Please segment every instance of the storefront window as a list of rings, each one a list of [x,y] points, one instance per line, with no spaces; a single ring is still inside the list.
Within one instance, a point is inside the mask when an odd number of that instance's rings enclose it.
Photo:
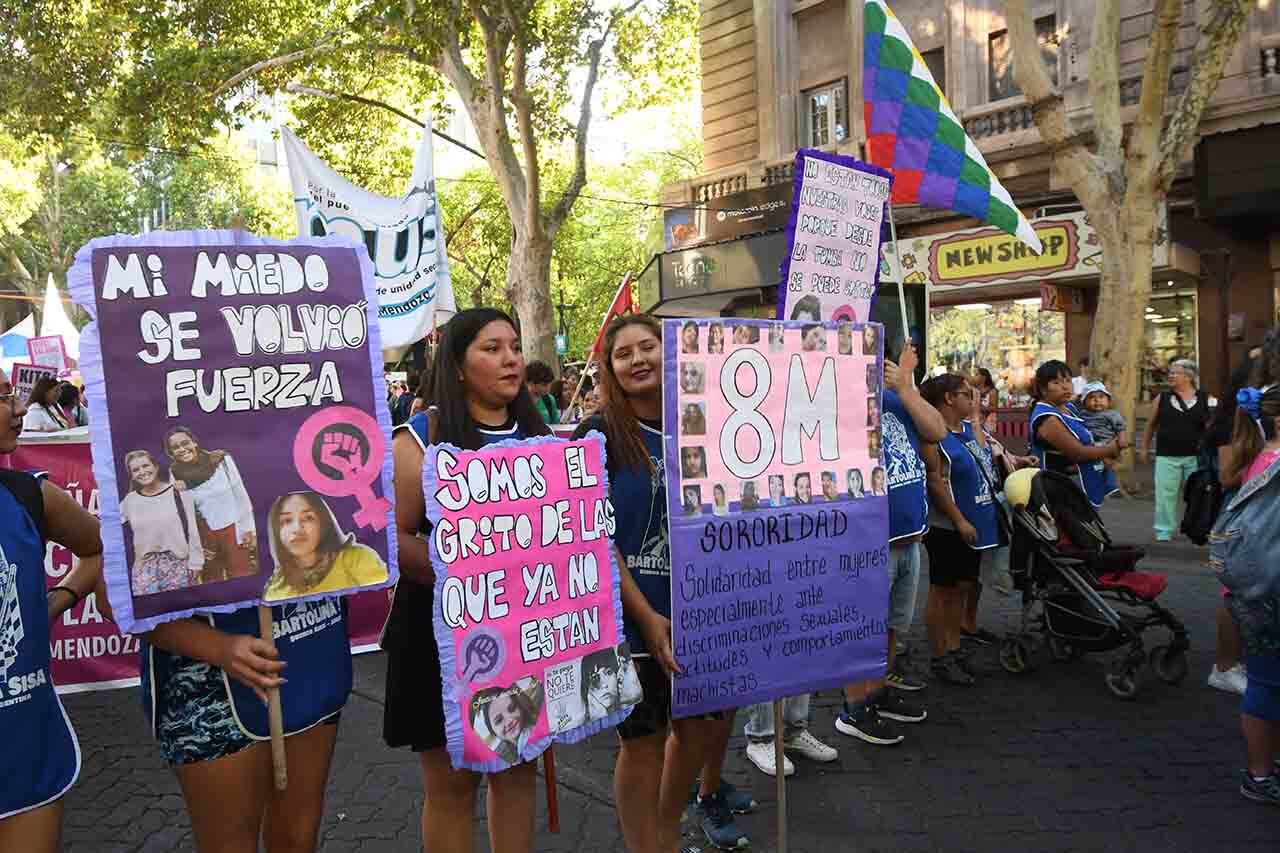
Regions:
[[[931,315],[929,349],[930,353],[930,373],[947,371],[970,375],[978,368],[984,367],[991,371],[996,383],[1001,407],[1024,407],[1030,404],[1029,387],[1037,366],[1050,359],[1065,359],[1065,315],[1059,312],[1040,311],[1040,298],[991,304],[983,303],[932,309]]]
[[[1187,358],[1198,361],[1197,328],[1197,305],[1194,291],[1153,295],[1146,310],[1143,344],[1140,402],[1149,402],[1167,387],[1167,371],[1169,363],[1174,359]]]

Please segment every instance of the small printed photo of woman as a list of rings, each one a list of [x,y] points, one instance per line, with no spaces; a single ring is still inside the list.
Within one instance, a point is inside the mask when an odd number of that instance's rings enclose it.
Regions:
[[[687,361],[680,364],[680,386],[682,393],[699,395],[704,393],[705,383],[705,367],[701,364]]]
[[[779,354],[783,352],[785,347],[785,330],[782,324],[776,323],[769,326],[768,334],[768,349],[771,354]]]
[[[863,476],[861,470],[856,468],[852,468],[847,471],[847,486],[848,496],[853,499],[860,499],[865,496]]]
[[[190,427],[174,426],[165,435],[162,443],[170,461],[170,475],[176,487],[191,494],[200,518],[200,537],[204,550],[203,582],[207,583],[255,575],[258,570],[256,525],[252,505],[235,460],[225,450],[206,450]]]
[[[796,321],[816,323],[821,321],[821,304],[817,296],[810,294],[798,299],[792,309],[790,320]]]
[[[701,486],[684,486],[682,490],[682,510],[684,515],[689,516],[697,516],[701,514]]]
[[[880,405],[878,396],[869,396],[867,399],[867,428],[878,430],[880,426]]]
[[[866,383],[868,395],[878,394],[880,389],[880,374],[877,363],[871,362],[866,365]]]
[[[723,324],[719,323],[714,323],[709,326],[707,350],[708,354],[724,354],[725,333]]]
[[[758,327],[750,325],[740,324],[734,326],[733,339],[734,345],[751,345],[759,343],[760,339],[760,331]]]
[[[880,458],[881,448],[881,436],[879,430],[869,430],[867,434],[868,454],[872,460],[877,460]]]
[[[867,356],[879,356],[879,342],[878,327],[868,324],[863,326],[862,332],[863,346],[863,354]]]
[[[768,480],[769,498],[770,506],[775,507],[779,507],[784,506],[786,500],[784,490],[785,479],[783,475],[769,475]]]
[[[759,505],[759,498],[755,481],[740,481],[740,507],[742,511],[754,511],[758,509]]]
[[[843,323],[838,328],[838,352],[842,355],[853,355],[853,328],[851,324],[847,323]]]
[[[376,585],[388,579],[388,567],[375,550],[355,541],[354,534],[343,532],[325,500],[314,491],[301,491],[280,496],[272,505],[268,518],[271,556],[276,567],[263,594],[266,601],[280,601],[303,596]]]
[[[716,483],[713,487],[713,514],[719,516],[727,516],[729,511],[725,487],[721,484]]]
[[[475,692],[470,702],[470,719],[473,731],[488,747],[504,761],[510,764],[518,763],[541,713],[543,702],[543,690],[539,680],[531,676],[519,680],[509,687],[491,687]]]
[[[620,693],[619,662],[614,648],[608,648],[588,654],[582,660],[581,689],[588,720],[598,720],[604,718],[620,709]]]
[[[121,523],[130,525],[133,541],[133,556],[130,575],[131,591],[135,597],[189,588],[202,582],[204,555],[198,531],[196,506],[190,493],[178,491],[168,476],[162,476],[159,461],[148,450],[133,450],[124,459],[129,478],[129,491],[120,501]]]
[[[824,327],[818,324],[805,326],[802,331],[802,350],[806,352],[825,352],[827,347],[826,335],[826,331]]]
[[[836,475],[834,471],[823,471],[820,476],[823,496],[826,501],[835,501],[839,497],[836,484]]]
[[[812,488],[811,477],[809,473],[801,473],[796,475],[794,479],[795,499],[798,504],[808,504],[812,503]]]
[[[686,402],[681,417],[681,434],[685,435],[700,436],[706,434],[705,403],[693,402]]]
[[[700,479],[707,477],[706,458],[705,448],[698,446],[691,447],[687,446],[681,448],[681,455],[682,477],[686,479]]]
[[[619,702],[621,707],[628,707],[638,704],[643,698],[643,689],[633,659],[629,646],[626,642],[622,642],[615,649],[618,662]]]
[[[884,468],[878,466],[873,469],[872,476],[872,493],[876,496],[883,496],[887,495],[886,477]]]
[[[699,354],[699,331],[698,324],[693,321],[686,321],[682,327],[681,332],[681,351],[685,354]]]

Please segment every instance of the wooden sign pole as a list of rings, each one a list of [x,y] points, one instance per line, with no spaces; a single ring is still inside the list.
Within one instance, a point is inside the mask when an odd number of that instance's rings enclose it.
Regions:
[[[269,724],[275,790],[284,791],[287,787],[287,772],[285,740],[283,729],[282,706],[278,688],[267,689]],[[274,646],[273,630],[271,608],[265,605],[258,605],[258,612],[261,638]]]
[[[785,765],[783,700],[775,700],[773,704],[775,761],[777,793],[777,853],[787,853],[788,845],[787,830],[786,782]]]
[[[552,833],[559,833],[560,829],[559,822],[556,767],[553,747],[548,747],[543,754],[543,766],[548,808],[548,831]]]

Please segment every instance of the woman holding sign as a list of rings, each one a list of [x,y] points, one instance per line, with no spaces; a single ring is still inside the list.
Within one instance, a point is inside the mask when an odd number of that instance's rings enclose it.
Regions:
[[[384,738],[390,747],[408,746],[419,755],[426,794],[421,822],[426,850],[465,853],[472,850],[476,794],[481,774],[453,768],[448,753],[439,651],[433,629],[434,577],[427,540],[418,534],[429,534],[421,476],[427,446],[437,441],[472,451],[493,443],[550,433],[525,385],[525,364],[514,322],[501,311],[483,308],[461,311],[444,326],[434,369],[432,407],[396,429],[393,445],[399,561],[402,575],[381,643],[388,654]],[[536,762],[528,762],[488,776],[488,829],[492,853],[524,853],[533,849]],[[525,729],[526,703],[509,690],[476,707],[472,720],[481,719],[498,751],[517,756]]]
[[[923,539],[929,556],[930,588],[926,616],[934,676],[951,683],[971,685],[974,679],[959,651],[967,597],[978,583],[983,551],[1000,546],[999,524],[992,481],[986,470],[990,467],[989,450],[981,437],[975,439],[966,422],[975,415],[975,392],[962,375],[946,374],[928,380],[921,388],[921,395],[941,413],[949,431],[939,444],[924,446],[930,502],[930,529]]]
[[[53,853],[61,848],[62,798],[76,781],[80,767],[80,751],[74,731],[54,689],[51,672],[50,625],[94,590],[100,573],[102,548],[98,523],[68,493],[48,482],[18,471],[0,470],[0,701],[0,731],[4,732],[5,742],[0,761],[0,850],[28,853]],[[6,375],[0,370],[0,454],[10,454],[16,449],[25,407],[15,394]],[[45,555],[48,541],[60,543],[79,558],[71,572],[46,592]]]
[[[671,720],[672,675],[678,668],[672,651],[670,619],[671,574],[663,448],[663,362],[661,325],[646,314],[615,318],[604,334],[601,380],[606,402],[601,412],[579,425],[575,439],[594,429],[605,434],[611,494],[617,525],[613,542],[618,549],[625,631],[645,697],[618,729],[621,745],[615,773],[614,792],[626,846],[630,853],[668,853],[677,847],[681,814],[686,806],[689,789],[706,758],[707,746],[727,736],[725,715]],[[702,811],[723,830],[731,827],[732,817],[723,804],[726,791],[718,783],[718,762],[703,775]],[[686,467],[694,461],[705,468],[705,460],[682,459]]]

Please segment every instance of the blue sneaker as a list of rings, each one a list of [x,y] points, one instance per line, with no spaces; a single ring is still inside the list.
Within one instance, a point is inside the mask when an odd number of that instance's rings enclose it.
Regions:
[[[699,798],[696,808],[700,821],[700,825],[709,842],[718,849],[733,850],[749,847],[750,842],[747,836],[737,827],[729,807],[722,793],[718,792],[710,796]]]
[[[759,805],[750,793],[741,790],[731,783],[722,781],[717,792],[725,801],[731,812],[735,814],[748,814],[753,812]],[[696,806],[699,796],[700,782],[695,781],[691,791],[689,803]]]

